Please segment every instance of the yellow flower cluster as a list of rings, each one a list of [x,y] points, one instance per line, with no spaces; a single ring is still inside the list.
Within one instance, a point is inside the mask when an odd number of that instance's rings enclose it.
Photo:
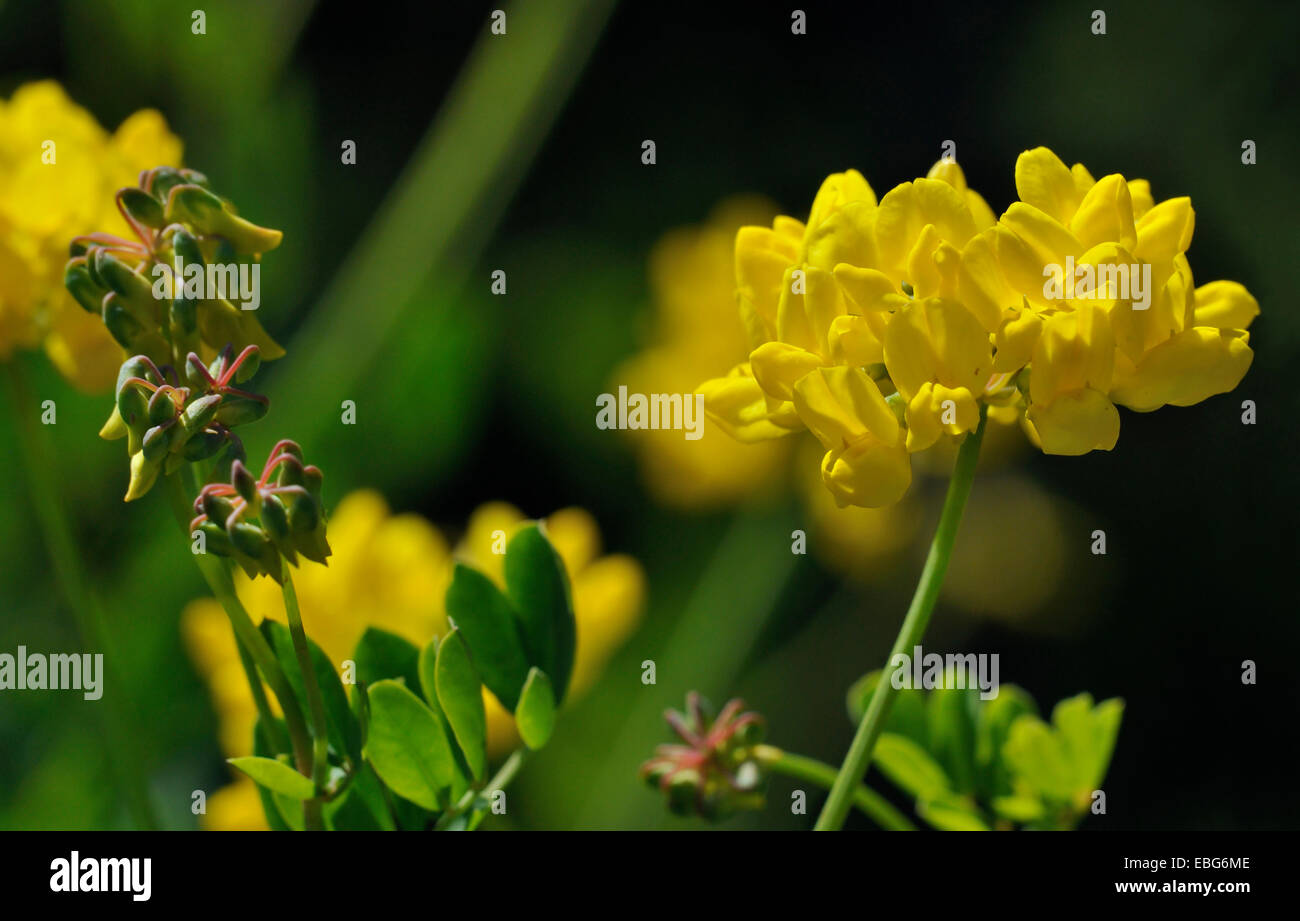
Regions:
[[[1114,447],[1120,426],[1116,403],[1143,413],[1167,405],[1189,405],[1236,387],[1252,361],[1246,329],[1259,307],[1242,285],[1221,281],[1195,288],[1185,253],[1191,241],[1194,214],[1187,197],[1154,203],[1148,183],[1113,174],[1096,181],[1083,165],[1068,167],[1046,147],[1024,152],[1015,167],[1018,201],[997,218],[955,162],[941,159],[925,177],[898,185],[880,200],[856,170],[831,175],[816,196],[807,223],[781,215],[768,227],[743,227],[735,240],[735,275],[741,316],[750,338],[749,361],[700,386],[710,416],[737,439],[756,442],[808,428],[824,447],[821,478],[838,504],[880,507],[899,501],[912,481],[910,454],[975,430],[985,409],[1002,422],[1020,419],[1030,439],[1046,453],[1074,455]]]
[[[305,631],[337,665],[350,657],[359,639],[368,627],[382,628],[421,646],[447,629],[443,600],[455,558],[468,562],[502,585],[503,557],[492,549],[505,545],[495,532],[503,532],[506,540],[527,521],[517,509],[503,502],[487,503],[473,512],[461,543],[453,550],[435,526],[416,514],[391,515],[381,495],[364,489],[345,496],[330,519],[330,539],[334,552],[328,567],[305,561],[294,575]],[[645,596],[645,578],[639,563],[626,555],[602,555],[599,527],[586,511],[569,507],[545,519],[547,534],[564,562],[571,583],[578,643],[569,696],[582,694],[594,684],[606,662],[637,625]],[[181,622],[188,650],[209,687],[219,719],[221,748],[231,757],[251,754],[256,711],[228,622],[218,602],[205,597],[188,604]],[[210,797],[204,826],[215,829],[266,827],[254,782],[243,777]],[[241,574],[236,578],[239,597],[256,623],[267,617],[284,622],[284,612],[278,586],[269,580],[249,580]],[[513,718],[485,688],[489,754],[500,755],[519,744]]]
[[[71,101],[57,82],[44,81],[21,86],[7,102],[0,99],[0,360],[8,360],[16,349],[43,346],[53,363],[72,384],[90,393],[111,388],[125,355],[97,317],[79,308],[62,286],[69,240],[91,228],[125,236],[130,229],[113,204],[117,188],[135,184],[140,171],[161,165],[180,166],[182,147],[158,111],[141,110],[128,117],[111,136],[102,129],[92,115]]]

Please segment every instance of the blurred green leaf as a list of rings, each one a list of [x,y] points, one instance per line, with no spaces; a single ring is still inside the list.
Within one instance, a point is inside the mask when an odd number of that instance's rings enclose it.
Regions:
[[[974,707],[980,703],[977,690],[941,687],[930,690],[927,711],[929,738],[928,751],[938,759],[953,782],[953,789],[960,793],[967,794],[974,792],[975,771],[974,758],[975,744]]]
[[[1084,693],[1058,703],[1053,711],[1052,720],[1062,738],[1063,745],[1074,766],[1077,789],[1090,792],[1100,785],[1108,769],[1123,713],[1123,701],[1112,698],[1094,707],[1092,695]]]
[[[256,787],[268,825],[272,830],[279,831],[289,830],[291,826],[282,815],[269,790],[259,785]],[[260,757],[272,758],[275,754],[268,740],[266,728],[262,725],[260,715],[254,727],[253,740],[253,754]],[[282,719],[275,718],[280,724],[281,732],[287,732]],[[301,808],[298,808],[298,826],[302,825]]]
[[[447,591],[445,605],[448,615],[463,634],[484,683],[508,710],[515,711],[523,684],[528,676],[528,662],[518,630],[515,614],[509,601],[484,574],[459,562],[454,569],[452,582]]]
[[[529,664],[541,670],[552,680],[557,702],[563,700],[572,669],[576,639],[576,630],[569,585],[563,562],[538,525],[530,524],[514,535],[508,544],[504,567],[508,596],[515,610]]]
[[[533,667],[524,686],[515,718],[522,739],[529,748],[535,750],[544,746],[549,739],[555,724],[556,704],[550,680],[543,671]]]
[[[989,796],[1008,794],[1012,791],[1010,772],[1003,761],[1003,749],[1013,723],[1021,715],[1037,716],[1037,705],[1027,693],[1017,686],[1004,684],[999,687],[998,697],[982,702],[977,720],[975,757],[980,791]]]
[[[271,791],[300,800],[311,799],[315,793],[314,786],[311,780],[285,763],[269,758],[254,756],[246,756],[228,759],[228,763],[247,775],[260,785]]]
[[[363,633],[354,653],[357,681],[369,686],[386,679],[401,679],[412,692],[418,695],[421,689],[418,664],[419,650],[415,645],[400,636],[378,628],[370,627]]]
[[[892,782],[920,800],[934,800],[951,792],[951,783],[942,766],[917,744],[906,737],[890,733],[882,733],[877,742],[873,757],[875,764]]]
[[[397,794],[426,809],[437,809],[445,802],[444,791],[452,785],[454,769],[451,752],[442,728],[435,714],[413,693],[397,680],[380,680],[368,688],[371,718],[365,753],[380,778]]]
[[[990,830],[988,825],[971,803],[964,798],[954,794],[947,794],[918,803],[917,812],[924,820],[935,828],[942,831],[985,831]]]

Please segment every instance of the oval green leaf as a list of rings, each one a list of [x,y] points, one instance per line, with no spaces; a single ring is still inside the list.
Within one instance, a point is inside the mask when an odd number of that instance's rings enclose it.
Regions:
[[[535,750],[544,746],[552,733],[555,721],[556,703],[550,680],[544,672],[535,667],[530,670],[521,695],[515,717],[521,738],[529,748]]]
[[[370,718],[365,753],[380,778],[397,794],[426,809],[438,809],[443,801],[443,793],[452,783],[454,769],[452,755],[439,720],[423,702],[400,682],[393,680],[380,680],[368,688]]]
[[[255,756],[247,756],[228,759],[228,763],[250,777],[258,784],[275,793],[281,794],[299,800],[311,799],[316,793],[312,780],[288,765],[274,759]]]
[[[483,682],[506,708],[513,712],[517,707],[521,690],[528,676],[528,662],[514,612],[509,601],[484,574],[459,562],[455,567],[451,584],[446,593],[445,606],[448,614],[462,634],[471,652]]]
[[[508,596],[517,616],[529,665],[538,667],[552,679],[556,701],[562,700],[567,688],[573,665],[576,642],[576,628],[568,580],[562,560],[537,524],[532,524],[523,528],[512,537],[507,547],[504,569]]]
[[[480,681],[466,645],[458,630],[453,630],[438,644],[434,672],[436,696],[449,723],[474,779],[482,780],[487,768],[486,741],[486,717]]]

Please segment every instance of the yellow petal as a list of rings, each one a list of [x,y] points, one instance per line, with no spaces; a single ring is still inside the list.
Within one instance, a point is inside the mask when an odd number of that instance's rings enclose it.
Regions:
[[[992,370],[1001,373],[1009,373],[1017,371],[1030,361],[1042,329],[1042,319],[1031,309],[1025,308],[1018,311],[998,330],[995,341],[997,347]]]
[[[1247,329],[1260,311],[1258,303],[1245,287],[1237,282],[1223,280],[1208,283],[1195,288],[1195,299],[1194,322],[1196,326],[1213,327],[1221,329]]]
[[[839,366],[818,369],[799,380],[794,387],[794,404],[799,417],[829,451],[869,436],[891,445],[900,441],[900,428],[897,418],[872,380],[861,368]]]
[[[1045,319],[1033,353],[1030,392],[1032,402],[1040,406],[1049,405],[1060,395],[1090,387],[1103,394],[1110,389],[1113,374],[1115,346],[1107,315],[1099,309],[1089,306],[1076,312],[1056,314]]]
[[[696,391],[704,395],[706,414],[732,437],[744,442],[760,441],[789,435],[791,429],[777,424],[773,419],[763,390],[753,376],[748,363],[736,367],[725,377],[705,381]]]
[[[774,341],[762,345],[750,354],[750,364],[754,379],[768,395],[782,401],[792,401],[794,384],[801,378],[825,364],[821,356],[787,343]]]
[[[935,443],[941,434],[956,435],[975,430],[979,421],[979,406],[974,394],[964,388],[952,389],[940,384],[926,383],[907,406],[907,450],[912,453],[927,449]]]
[[[844,172],[832,174],[826,178],[815,197],[807,224],[809,231],[814,231],[839,208],[853,202],[862,202],[872,207],[876,206],[876,195],[860,172],[851,169]]]
[[[884,353],[890,376],[904,398],[910,401],[926,381],[942,383],[949,387],[981,392],[992,365],[991,347],[987,333],[972,313],[957,301],[932,298],[913,303],[895,316],[886,329]]]
[[[862,366],[883,362],[883,347],[880,336],[867,317],[852,315],[844,315],[836,318],[832,324],[829,335],[829,356],[834,363]]]
[[[823,481],[840,508],[850,505],[871,508],[878,508],[894,504],[904,496],[911,482],[910,458],[905,446],[886,444],[873,438],[867,438],[842,450],[828,452],[823,459],[821,471]]]
[[[882,271],[896,280],[906,278],[907,258],[925,226],[932,223],[941,238],[957,247],[963,247],[976,232],[975,223],[961,193],[944,181],[930,179],[919,179],[893,188],[881,201],[876,218],[876,236]]]
[[[1070,229],[1085,249],[1105,242],[1117,242],[1127,250],[1132,250],[1136,242],[1136,231],[1129,188],[1122,175],[1110,174],[1093,185],[1081,202],[1070,223]]]
[[[1015,166],[1015,182],[1019,199],[1043,212],[1062,224],[1067,224],[1073,216],[1082,195],[1077,188],[1071,172],[1055,153],[1044,146],[1020,153]]]
[[[1181,197],[1164,201],[1149,210],[1137,223],[1137,245],[1134,252],[1139,258],[1152,263],[1158,263],[1170,260],[1176,255],[1185,252],[1189,246],[1193,235],[1195,217],[1190,198]]]
[[[1031,404],[1025,418],[1033,427],[1045,454],[1077,456],[1095,450],[1112,450],[1117,440],[1119,431],[1119,414],[1106,395],[1089,388],[1060,395],[1048,405]]]
[[[735,249],[735,269],[738,294],[750,302],[758,314],[771,328],[775,328],[777,307],[786,270],[798,257],[798,243],[768,228],[750,226],[741,228],[737,233]]]
[[[1230,391],[1238,385],[1250,366],[1253,356],[1244,331],[1197,327],[1175,335],[1146,354],[1138,364],[1133,374],[1117,384],[1111,395],[1116,402],[1140,412],[1151,411],[1165,405],[1189,406],[1215,395]]]
[[[857,201],[842,205],[808,233],[805,258],[808,264],[829,270],[841,263],[860,266],[875,266],[878,262],[875,229],[877,208],[874,202]]]
[[[957,296],[987,331],[992,331],[998,328],[1005,309],[1018,307],[1022,302],[1022,297],[1011,288],[997,260],[995,246],[995,236],[990,229],[971,239],[962,251],[957,282]]]

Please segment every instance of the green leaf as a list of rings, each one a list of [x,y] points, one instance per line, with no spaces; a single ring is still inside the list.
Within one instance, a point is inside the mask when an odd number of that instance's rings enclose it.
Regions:
[[[435,714],[413,693],[400,682],[393,680],[379,680],[368,688],[370,712],[369,733],[364,752],[381,779],[397,794],[426,809],[438,809],[445,802],[444,791],[452,785],[454,770],[453,758],[440,722]]]
[[[260,785],[271,791],[300,800],[311,799],[315,794],[315,789],[312,781],[285,763],[269,758],[254,756],[246,756],[228,759],[229,764],[247,775]]]
[[[454,568],[453,579],[446,593],[445,606],[448,614],[463,635],[483,682],[506,708],[513,712],[518,705],[519,695],[528,676],[528,662],[514,612],[509,601],[486,576],[474,569],[459,563]]]
[[[360,727],[349,706],[347,696],[333,664],[325,653],[309,637],[307,641],[314,673],[323,698],[329,742],[336,752],[347,755],[355,764],[361,761],[361,736]],[[306,707],[307,697],[291,634],[286,626],[266,618],[259,627],[275,652],[288,681],[301,703]]]
[[[891,781],[911,794],[919,800],[935,800],[951,792],[951,783],[943,768],[923,749],[910,739],[891,733],[882,733],[877,742],[873,758],[874,762]]]
[[[434,669],[436,696],[453,731],[458,744],[465,757],[472,778],[479,781],[485,776],[487,767],[486,740],[486,717],[480,681],[467,647],[458,630],[453,630],[438,644]],[[427,671],[422,657],[422,678]],[[431,645],[424,650],[423,656],[429,656]]]
[[[987,824],[968,800],[955,794],[948,794],[936,798],[919,802],[917,808],[918,815],[934,828],[943,831],[986,831],[990,830]]]
[[[1052,720],[1061,737],[1063,747],[1074,766],[1076,790],[1090,793],[1100,785],[1108,769],[1122,716],[1123,702],[1118,699],[1110,699],[1094,707],[1091,695],[1084,693],[1058,703],[1053,711]]]
[[[420,691],[420,685],[418,665],[419,649],[409,641],[395,634],[378,628],[370,627],[363,634],[354,652],[357,681],[370,685],[386,679],[402,679],[409,690],[418,695]]]
[[[1026,784],[1034,791],[1055,801],[1071,801],[1076,790],[1073,764],[1058,735],[1038,717],[1022,715],[1013,722],[1004,750],[1004,758],[1016,782]]]
[[[992,803],[993,809],[1000,817],[1013,822],[1021,824],[1039,821],[1044,817],[1046,811],[1043,802],[1039,799],[1033,797],[1020,795],[994,797]]]
[[[535,667],[530,672],[522,692],[515,717],[521,738],[529,748],[535,750],[544,747],[554,729],[556,704],[550,680],[544,672]]]
[[[1014,685],[1002,684],[997,697],[983,702],[977,721],[975,757],[981,793],[988,797],[1012,793],[1010,772],[1003,761],[1002,752],[1014,721],[1021,715],[1037,715],[1037,708],[1032,698],[1022,689]]]
[[[974,709],[979,705],[978,691],[970,689],[960,689],[949,686],[936,688],[929,692],[927,715],[929,731],[928,751],[944,766],[956,792],[965,794],[973,792],[975,777],[974,755],[975,745]]]
[[[576,640],[576,629],[569,584],[562,559],[536,523],[519,530],[511,539],[507,547],[504,569],[508,597],[515,610],[529,665],[539,668],[551,678],[557,701],[563,701],[572,670]]]

